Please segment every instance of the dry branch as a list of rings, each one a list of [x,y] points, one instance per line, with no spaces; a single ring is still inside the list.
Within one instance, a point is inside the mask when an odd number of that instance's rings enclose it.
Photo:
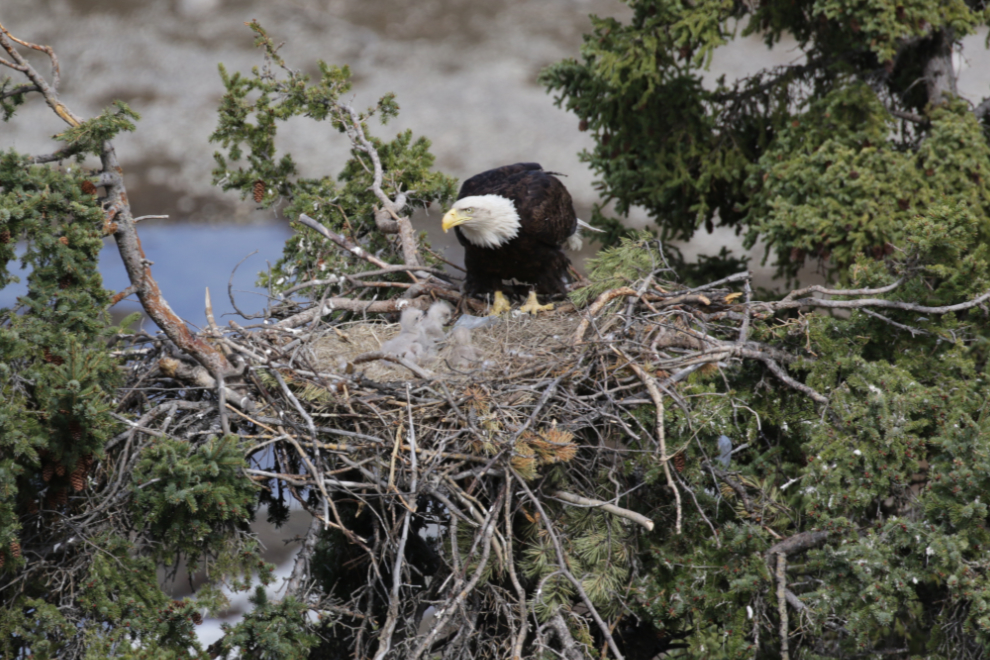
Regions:
[[[100,183],[106,190],[106,225],[111,228],[131,283],[127,291],[137,294],[144,310],[177,346],[196,360],[219,379],[230,371],[230,366],[221,352],[191,332],[182,320],[176,316],[159,290],[138,238],[122,173],[112,142],[105,141],[100,156],[102,167]],[[0,44],[14,61],[0,60],[1,64],[22,72],[40,91],[49,107],[70,126],[77,128],[83,121],[61,102],[57,93],[59,70],[57,58],[50,47],[32,44],[15,37],[0,23]],[[53,85],[49,84],[13,46],[12,41],[49,55],[53,68]]]
[[[654,524],[652,520],[640,514],[630,510],[622,508],[607,502],[591,499],[576,495],[563,491],[555,491],[553,496],[570,503],[581,506],[600,508],[613,514],[630,520],[642,526],[648,531],[654,530]]]

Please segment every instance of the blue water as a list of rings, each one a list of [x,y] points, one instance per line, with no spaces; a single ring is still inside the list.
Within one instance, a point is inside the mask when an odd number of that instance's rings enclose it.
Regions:
[[[156,225],[149,224],[137,227],[147,259],[155,263],[150,268],[172,310],[196,329],[205,326],[204,289],[209,286],[215,316],[219,325],[224,328],[230,318],[241,324],[261,322],[246,321],[235,313],[229,301],[227,287],[231,272],[244,257],[257,250],[257,254],[247,259],[238,269],[233,281],[233,288],[238,307],[247,315],[262,310],[266,303],[265,291],[254,286],[259,272],[267,270],[267,261],[273,264],[281,256],[283,244],[292,232],[285,224],[249,225],[209,226],[188,224]],[[115,242],[107,238],[100,255],[100,268],[106,288],[116,292],[128,287],[129,282]],[[0,291],[0,307],[12,307],[16,298],[26,292],[26,271],[17,272],[17,263],[11,263],[11,270],[23,281]],[[113,312],[124,313],[141,309],[133,294],[113,308]],[[146,319],[143,327],[151,333],[158,328]]]

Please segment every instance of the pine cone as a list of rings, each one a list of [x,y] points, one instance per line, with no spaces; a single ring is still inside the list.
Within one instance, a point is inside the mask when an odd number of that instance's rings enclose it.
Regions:
[[[26,507],[29,514],[37,514],[39,511],[38,501],[33,499],[28,500]]]
[[[56,493],[55,498],[56,504],[61,505],[66,505],[68,502],[68,493],[66,489],[62,488]]]
[[[72,420],[69,425],[69,431],[71,436],[74,441],[80,441],[83,435],[83,430],[80,424],[76,420]]]
[[[253,185],[253,198],[256,203],[260,203],[263,201],[265,193],[265,185],[264,181],[260,180],[256,180]]]
[[[58,463],[55,468],[55,474],[60,477],[64,477],[66,473],[66,469],[64,465],[60,463]]]
[[[42,475],[43,481],[48,482],[50,481],[54,473],[55,469],[54,463],[50,462],[46,462],[43,467],[42,471]]]
[[[65,360],[61,357],[51,353],[50,349],[46,348],[44,352],[44,360],[49,363],[59,366],[63,364]]]
[[[674,466],[678,473],[682,473],[686,466],[686,459],[685,454],[683,452],[676,454],[673,458]]]
[[[21,544],[17,541],[12,541],[10,545],[10,549],[12,556],[16,559],[21,557]]]
[[[89,195],[93,195],[97,194],[97,188],[93,182],[84,179],[80,186],[83,193]]]
[[[194,612],[191,618],[195,625],[201,625],[203,622],[203,618],[202,614],[198,612]]]
[[[12,238],[10,230],[3,230],[0,234],[0,244],[6,244],[10,243]]]
[[[77,492],[82,491],[85,486],[85,479],[87,470],[84,464],[81,461],[70,476],[70,482],[73,488]]]

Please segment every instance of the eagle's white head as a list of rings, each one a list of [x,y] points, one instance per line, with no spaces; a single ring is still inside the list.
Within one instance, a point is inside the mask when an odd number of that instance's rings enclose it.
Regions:
[[[501,246],[518,235],[520,228],[520,218],[514,204],[510,199],[493,194],[466,197],[458,200],[443,218],[442,227],[445,233],[453,227],[459,226],[465,238],[475,246],[491,248]]]

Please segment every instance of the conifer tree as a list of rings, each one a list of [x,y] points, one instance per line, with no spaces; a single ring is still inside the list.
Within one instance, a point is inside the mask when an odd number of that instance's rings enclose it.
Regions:
[[[395,116],[391,96],[362,113],[341,102],[349,72],[322,63],[315,82],[287,66],[264,30],[252,23],[266,65],[247,75],[223,71],[215,180],[260,204],[276,207],[327,239],[300,231],[267,282],[275,293],[302,283],[318,291],[303,321],[194,336],[171,320],[146,263],[130,285],[167,335],[149,340],[109,326],[105,308],[120,297],[103,290],[95,265],[102,235],[113,234],[125,255],[134,232],[111,141],[139,118],[121,102],[88,121],[74,117],[57,96],[57,62],[47,48],[16,39],[0,25],[0,43],[29,81],[0,81],[4,114],[38,93],[69,126],[55,155],[0,155],[0,286],[8,283],[17,240],[31,270],[28,293],[0,317],[0,648],[5,658],[236,658],[656,658],[986,658],[990,642],[990,420],[986,387],[990,270],[986,102],[972,109],[953,95],[952,45],[988,18],[983,3],[681,2],[634,0],[631,24],[596,19],[580,59],[549,67],[543,79],[598,138],[588,160],[601,175],[605,198],[649,209],[664,236],[686,237],[715,220],[772,244],[783,277],[809,258],[822,259],[841,288],[812,287],[758,300],[747,271],[703,282],[701,277],[739,262],[677,264],[651,232],[630,232],[598,213],[610,245],[588,265],[589,284],[571,296],[583,316],[571,340],[517,371],[438,380],[421,368],[399,385],[365,378],[358,358],[318,370],[298,347],[342,314],[329,288],[375,276],[377,289],[459,297],[436,280],[402,209],[447,201],[455,182],[433,171],[427,142],[404,132],[388,143],[371,135],[369,118]],[[772,44],[787,30],[806,50],[807,62],[706,91],[696,74],[740,18]],[[298,177],[290,156],[274,151],[278,121],[297,116],[328,121],[352,142],[352,159],[338,179]],[[282,597],[264,591],[273,578],[248,527],[262,503],[273,523],[285,522],[289,496],[314,516]],[[195,625],[226,606],[221,586],[252,592],[252,612],[206,650],[195,639]],[[156,583],[159,565],[204,571],[206,582],[193,597],[173,602]],[[18,54],[15,43],[50,54],[56,72],[51,87]],[[368,314],[398,310],[395,300],[371,302],[356,284],[355,307]],[[107,344],[130,340],[141,350],[112,353]],[[100,157],[99,169],[83,169],[86,156]]]
[[[631,21],[592,17],[593,31],[585,36],[580,57],[547,67],[541,78],[558,103],[578,115],[580,129],[593,132],[595,147],[581,156],[599,176],[603,202],[613,200],[621,216],[634,205],[646,210],[664,238],[690,239],[699,227],[727,226],[744,235],[747,247],[762,239],[773,252],[780,274],[792,275],[807,261],[820,261],[833,276],[843,280],[859,254],[880,258],[903,240],[906,221],[936,204],[948,201],[968,209],[978,221],[982,238],[990,234],[990,157],[985,130],[990,124],[990,96],[976,105],[958,97],[953,57],[963,37],[973,34],[990,19],[986,2],[958,0],[939,2],[845,2],[841,0],[682,3],[676,0],[630,0]],[[759,71],[746,79],[705,86],[701,76],[717,49],[738,36],[760,35],[771,48],[786,34],[797,40],[796,63]],[[618,221],[603,217],[600,204],[594,214],[599,225],[611,228],[610,242],[621,233]]]

